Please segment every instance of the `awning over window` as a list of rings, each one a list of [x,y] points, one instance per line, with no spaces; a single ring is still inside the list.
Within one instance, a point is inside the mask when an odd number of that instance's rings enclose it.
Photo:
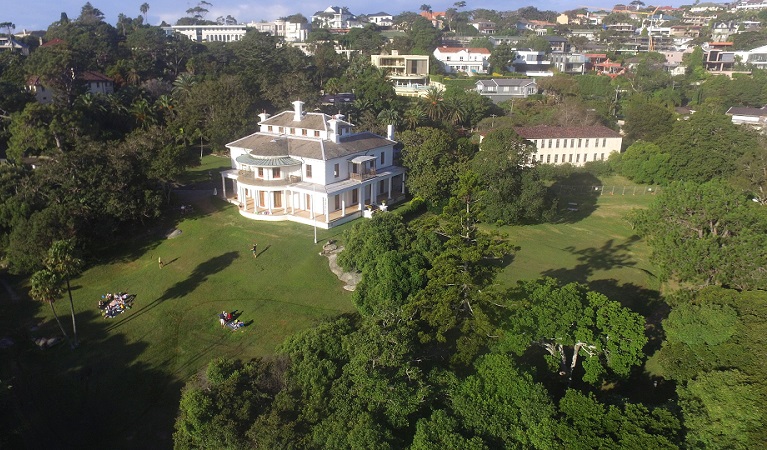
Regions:
[[[351,162],[356,164],[360,164],[365,162],[367,161],[374,160],[377,158],[374,156],[358,156],[356,157],[351,159]]]
[[[258,158],[254,157],[249,154],[244,154],[237,157],[236,160],[239,163],[259,167],[278,167],[300,165],[301,162],[290,157],[266,158]]]

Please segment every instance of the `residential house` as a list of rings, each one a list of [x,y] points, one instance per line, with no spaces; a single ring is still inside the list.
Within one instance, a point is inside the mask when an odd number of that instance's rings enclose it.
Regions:
[[[247,28],[255,28],[260,32],[273,36],[280,37],[287,42],[305,42],[311,29],[310,23],[302,22],[291,22],[279,19],[272,22],[252,22],[247,24]]]
[[[548,126],[514,127],[518,135],[536,145],[537,151],[533,156],[533,162],[559,165],[567,163],[577,166],[581,166],[587,162],[606,160],[612,152],[621,152],[622,138],[620,134],[604,126],[566,127]]]
[[[347,7],[330,6],[324,10],[316,12],[311,18],[311,25],[318,28],[326,28],[338,30],[347,29],[360,26],[355,15],[351,14]]]
[[[520,19],[516,25],[517,29],[522,30],[534,31],[536,35],[541,36],[548,34],[548,28],[555,28],[558,24],[544,21],[534,20]]]
[[[720,42],[716,43],[709,43],[708,48],[704,50],[704,66],[706,70],[716,72],[729,71],[733,71],[736,61],[734,51],[728,51],[728,49],[732,47],[732,42]]]
[[[490,98],[494,103],[498,103],[519,98],[526,98],[530,95],[538,94],[538,88],[535,80],[531,78],[521,78],[499,79],[494,79],[487,80],[479,80],[476,84],[476,90],[481,95]]]
[[[675,37],[688,38],[696,38],[700,37],[701,33],[701,26],[693,25],[676,25],[670,27],[671,32],[671,36]]]
[[[568,39],[562,36],[550,35],[552,36],[542,36],[549,44],[551,52],[569,52],[571,47]]]
[[[247,31],[248,26],[245,24],[233,24],[231,25],[179,25],[163,27],[163,29],[168,36],[177,35],[183,35],[195,42],[235,42],[241,40]]]
[[[372,23],[382,28],[388,28],[393,26],[393,15],[383,12],[378,13],[372,14],[367,16],[368,22]]]
[[[431,22],[433,27],[441,31],[444,28],[446,13],[444,12],[421,11],[420,15]]]
[[[548,71],[551,65],[551,62],[548,58],[545,52],[526,49],[519,49],[514,52],[514,57],[512,64],[515,72],[525,73],[529,76],[541,74]]]
[[[12,37],[4,36],[0,36],[0,51],[9,51],[19,53],[25,56],[29,56],[29,47],[24,43],[19,41]]]
[[[101,73],[93,71],[86,71],[80,74],[79,79],[86,83],[87,92],[93,94],[101,94],[106,95],[114,92],[114,81],[110,78]]]
[[[737,34],[738,28],[738,23],[734,21],[729,21],[725,22],[720,22],[716,23],[712,26],[711,33],[711,40],[714,42],[724,42],[729,41],[732,35]]]
[[[730,107],[726,113],[726,114],[730,116],[733,124],[744,125],[748,125],[759,130],[763,129],[767,123],[767,107],[758,108],[744,107]]]
[[[763,69],[767,68],[767,45],[759,47],[746,51],[739,51],[735,52],[736,58],[739,58],[742,63],[753,66],[754,68]]]
[[[735,6],[735,10],[756,10],[767,9],[767,0],[742,0]]]
[[[382,70],[386,71],[387,77],[393,84],[397,95],[408,96],[421,96],[425,95],[429,82],[429,71],[430,57],[427,55],[401,55],[395,50],[389,55],[371,55],[371,63]]]
[[[382,211],[388,204],[403,199],[405,191],[405,168],[395,165],[394,134],[393,126],[389,126],[389,137],[384,137],[368,132],[354,132],[352,124],[337,116],[303,111],[303,102],[295,100],[293,110],[274,115],[260,114],[259,131],[225,145],[230,151],[232,169],[222,172],[223,197],[240,206],[240,214],[251,219],[270,221],[292,221],[325,229],[331,228],[367,214],[377,204]]]
[[[470,75],[479,74],[486,74],[488,69],[489,64],[488,59],[490,55],[490,51],[485,48],[466,48],[441,46],[435,49],[433,55],[444,67],[445,72],[450,73],[462,72]]]
[[[558,52],[552,52],[549,56],[551,62],[551,66],[562,73],[573,74],[585,74],[589,60],[585,55],[580,53]]]
[[[110,78],[98,72],[92,71],[87,71],[81,73],[76,76],[76,80],[84,84],[86,92],[94,95],[101,94],[106,95],[114,92],[114,81]],[[45,86],[39,76],[30,76],[27,80],[26,90],[33,94],[38,103],[47,104],[52,102],[55,94],[51,88]]]
[[[489,34],[494,34],[496,30],[495,22],[490,21],[479,20],[469,23],[480,32],[479,33],[484,35]]]

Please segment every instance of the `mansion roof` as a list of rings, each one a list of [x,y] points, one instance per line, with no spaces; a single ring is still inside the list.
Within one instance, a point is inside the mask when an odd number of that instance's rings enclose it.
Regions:
[[[758,117],[767,116],[767,109],[763,108],[741,107],[730,107],[726,113],[726,114],[733,115],[753,116]]]
[[[595,126],[573,127],[542,126],[520,127],[513,128],[523,139],[542,139],[565,138],[621,138],[620,134],[604,126],[599,125]]]
[[[286,157],[302,157],[320,160],[328,160],[383,147],[394,144],[393,142],[385,138],[369,132],[364,132],[342,136],[337,144],[333,141],[314,138],[304,138],[295,136],[273,135],[258,132],[228,144],[227,147],[236,147],[248,150],[253,157],[265,159],[272,159]]]
[[[266,120],[259,122],[260,124],[277,126],[309,129],[326,131],[327,122],[331,117],[322,113],[304,113],[299,121],[294,120],[295,116],[293,111],[285,111],[266,119]],[[351,123],[340,121],[343,125],[353,126]]]

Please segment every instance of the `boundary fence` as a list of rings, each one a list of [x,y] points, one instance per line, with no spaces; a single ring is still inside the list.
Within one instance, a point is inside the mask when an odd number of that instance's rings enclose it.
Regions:
[[[653,185],[564,185],[554,185],[553,188],[558,195],[594,194],[603,195],[654,195],[662,191],[662,187]]]

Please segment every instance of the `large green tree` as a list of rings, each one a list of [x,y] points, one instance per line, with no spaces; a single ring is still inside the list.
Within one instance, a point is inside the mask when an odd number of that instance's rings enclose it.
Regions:
[[[552,219],[555,209],[554,201],[543,182],[538,177],[538,173],[530,162],[535,150],[535,146],[520,138],[510,127],[490,132],[482,141],[480,149],[471,161],[471,169],[477,173],[483,185],[483,194],[480,199],[481,219],[489,223],[506,224],[533,223]]]
[[[708,183],[682,182],[673,183],[662,191],[648,209],[634,212],[631,218],[639,233],[647,238],[653,250],[652,259],[658,265],[660,279],[674,279],[682,282],[703,285],[716,284],[745,289],[762,289],[767,286],[767,254],[761,250],[767,245],[767,217],[760,205],[750,201],[742,192],[722,181],[713,181]]]
[[[461,172],[465,170],[467,163],[467,155],[460,154],[451,135],[440,129],[423,127],[401,133],[398,137],[404,146],[402,153],[402,163],[408,170],[406,181],[409,192],[431,203],[438,203],[447,199]]]
[[[582,357],[583,380],[592,383],[598,383],[609,369],[619,376],[626,377],[634,366],[640,364],[644,355],[643,348],[647,341],[644,331],[644,318],[601,294],[575,282],[562,286],[554,279],[548,278],[537,281],[522,282],[514,295],[515,300],[512,304],[515,310],[505,329],[501,348],[508,348],[519,355],[532,345],[540,346],[547,353],[546,358],[550,365],[570,381],[579,361]]]

